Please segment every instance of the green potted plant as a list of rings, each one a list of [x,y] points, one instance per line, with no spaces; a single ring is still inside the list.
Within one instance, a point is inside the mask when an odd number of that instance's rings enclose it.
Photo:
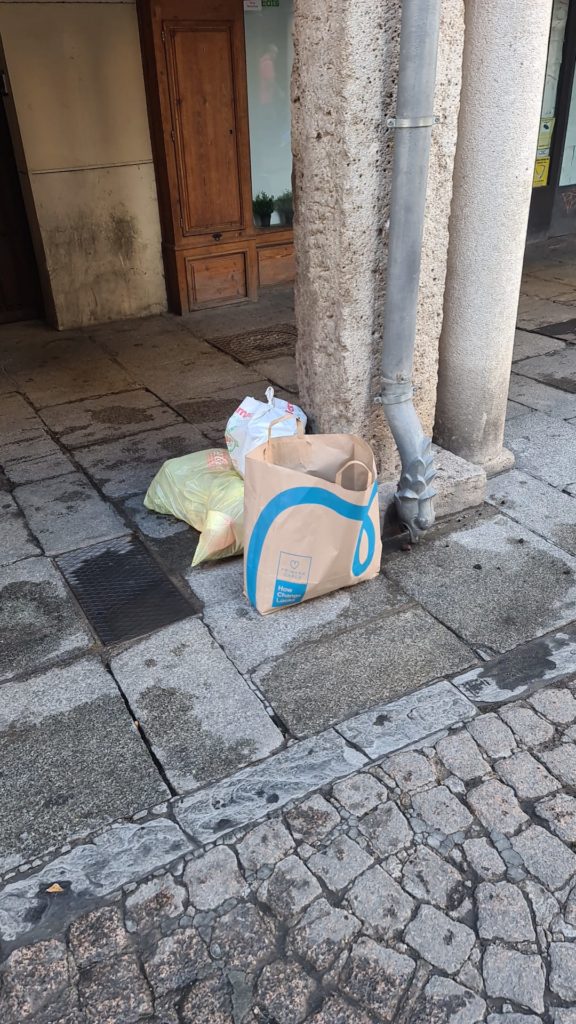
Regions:
[[[287,190],[276,198],[274,206],[279,215],[281,223],[286,226],[291,227],[293,223],[294,210],[293,209],[293,196],[291,190]]]
[[[253,199],[253,211],[256,223],[263,227],[269,227],[271,216],[274,210],[274,205],[275,201],[274,197],[261,190]]]

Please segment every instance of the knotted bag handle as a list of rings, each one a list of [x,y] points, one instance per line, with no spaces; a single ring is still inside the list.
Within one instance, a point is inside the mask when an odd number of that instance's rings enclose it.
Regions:
[[[345,465],[336,473],[335,482],[338,486],[342,486],[342,477],[345,471],[352,465],[359,465],[368,473],[368,484],[372,484],[374,480],[374,476],[373,471],[360,460],[352,459],[345,463]]]

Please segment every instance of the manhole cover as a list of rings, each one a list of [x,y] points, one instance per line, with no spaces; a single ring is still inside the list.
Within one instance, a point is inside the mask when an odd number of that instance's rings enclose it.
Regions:
[[[184,597],[151,557],[141,543],[134,538],[125,538],[97,544],[59,557],[57,564],[92,626],[104,645],[111,645],[151,633],[165,626],[195,614],[197,609]]]
[[[210,343],[226,353],[245,363],[252,363],[262,359],[283,355],[294,355],[297,336],[296,326],[289,324],[282,324],[268,328],[264,328],[225,338],[211,339]]]

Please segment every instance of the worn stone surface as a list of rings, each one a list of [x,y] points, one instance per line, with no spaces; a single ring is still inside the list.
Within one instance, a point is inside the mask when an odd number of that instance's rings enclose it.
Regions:
[[[293,808],[288,809],[286,813],[286,820],[295,839],[314,844],[330,833],[340,821],[338,813],[332,805],[318,793],[301,802]]]
[[[95,964],[80,971],[78,985],[81,1002],[88,1022],[99,1024],[103,1021],[123,1020],[123,1024],[136,1024],[141,1018],[151,1014],[153,1008],[150,989],[137,960],[134,956],[128,954],[115,960]]]
[[[184,873],[184,880],[187,886],[192,906],[199,910],[213,910],[231,898],[239,898],[247,894],[248,889],[239,871],[233,851],[221,845],[209,851],[201,858],[189,862]]]
[[[541,758],[549,769],[563,785],[576,788],[576,745],[573,743],[567,743],[552,749],[542,752]]]
[[[417,915],[410,923],[405,933],[405,940],[418,954],[440,969],[452,975],[461,967],[470,954],[475,941],[474,932],[465,925],[453,921],[442,912],[425,904],[419,910]]]
[[[46,896],[46,889],[56,881],[66,890],[66,906],[71,912],[87,898],[106,897],[134,878],[142,877],[191,849],[189,842],[179,828],[171,821],[161,818],[142,825],[116,825],[92,841],[58,857],[36,873],[17,881],[9,882],[0,893],[0,934],[5,941],[12,941],[37,926],[51,920],[55,911],[54,900]]]
[[[207,949],[197,932],[192,928],[187,928],[160,939],[152,954],[144,959],[144,966],[147,977],[156,995],[162,996],[195,980],[210,966]]]
[[[242,867],[249,872],[255,872],[263,866],[272,866],[282,859],[293,849],[294,843],[291,835],[280,821],[274,819],[265,822],[248,832],[246,836],[237,844],[237,851]]]
[[[508,756],[516,747],[515,739],[511,731],[496,714],[490,713],[478,717],[470,722],[467,729],[489,756],[495,758]]]
[[[550,946],[551,969],[550,976],[550,989],[569,1004],[576,1002],[576,943],[572,942],[557,943],[553,942]]]
[[[371,773],[361,773],[336,784],[333,788],[333,794],[339,804],[352,814],[361,817],[387,799],[387,790]]]
[[[415,969],[415,962],[409,957],[380,945],[370,938],[362,937],[352,947],[341,974],[341,986],[344,992],[356,1000],[365,1009],[376,1013],[385,1020],[394,1020],[396,1012],[409,984]]]
[[[0,821],[0,869],[5,870],[71,838],[84,835],[117,818],[129,816],[165,798],[168,792],[140,737],[110,676],[96,659],[83,659],[71,665],[54,669],[26,680],[3,685],[0,712],[0,740],[2,747],[3,794]]]
[[[505,434],[505,444],[514,454],[518,469],[547,482],[561,489],[576,480],[576,426],[559,419],[549,417],[539,412],[532,412],[525,416],[508,421]]]
[[[170,780],[177,791],[184,792],[206,782],[213,781],[271,753],[282,744],[283,738],[257,697],[234,668],[200,621],[188,619],[169,627],[140,642],[111,661],[112,671]]]
[[[298,857],[291,855],[278,863],[269,879],[263,882],[258,891],[259,900],[269,905],[276,915],[282,918],[291,919],[303,910],[321,893],[321,889],[314,876]]]
[[[414,907],[414,900],[380,867],[376,865],[364,874],[354,883],[346,897],[346,903],[352,911],[364,924],[369,933],[376,937],[387,940],[399,934],[409,921]]]
[[[260,963],[271,960],[275,950],[275,929],[272,923],[256,908],[250,904],[241,904],[220,918],[213,929],[211,951],[213,955],[225,956],[228,967],[242,971],[252,970]]]
[[[201,842],[208,842],[231,830],[256,821],[269,813],[271,805],[278,808],[296,798],[302,798],[312,790],[351,773],[365,764],[365,757],[345,744],[340,736],[330,731],[319,736],[294,745],[271,758],[263,765],[257,765],[237,773],[233,779],[217,783],[208,790],[184,799],[174,807],[174,814],[189,834]]]
[[[40,1024],[48,1024],[52,1020],[62,1017],[66,1012],[72,1012],[77,1005],[77,995],[75,990],[73,965],[64,943],[55,939],[50,939],[35,945],[15,950],[0,967],[0,1011],[3,1024],[22,1024],[29,1021],[36,1021]]]
[[[308,866],[325,884],[332,892],[337,893],[346,887],[354,879],[372,864],[372,858],[356,843],[347,836],[337,836],[324,850],[313,855],[307,861]]]
[[[554,728],[539,716],[529,707],[512,705],[501,709],[500,715],[512,729],[520,741],[531,746],[538,746],[551,740],[554,734]]]
[[[576,700],[571,692],[567,689],[547,687],[545,691],[538,692],[530,698],[529,703],[542,715],[555,725],[567,725],[576,720]]]
[[[544,1009],[544,1000],[545,972],[539,956],[525,954],[494,944],[486,949],[483,960],[483,974],[488,996],[512,1001],[518,1005],[541,1013]]]
[[[563,419],[568,419],[576,416],[576,395],[570,393],[527,376],[522,373],[525,364],[530,366],[530,360],[519,363],[515,368],[518,372],[512,372],[510,379],[509,397],[513,400],[521,403],[530,409]]]
[[[225,977],[215,975],[196,982],[189,989],[182,1002],[180,1011],[183,1024],[195,1024],[200,1020],[210,1021],[210,1024],[232,1024],[233,1019],[232,1010],[232,1002],[229,990],[229,985]],[[165,1023],[161,1013],[161,1024]],[[156,1008],[161,1012],[161,1006]],[[165,1024],[171,1024],[167,1020]]]
[[[134,390],[50,407],[42,410],[42,418],[52,432],[58,436],[62,444],[71,449],[141,433],[150,429],[159,428],[176,423],[180,419],[170,408],[162,403],[150,392],[143,390]]]
[[[556,351],[560,351],[565,347],[565,343],[559,339],[535,332],[526,330],[518,329],[515,333],[515,337],[513,357],[513,361],[518,361]]]
[[[522,751],[495,765],[495,769],[504,782],[512,786],[520,800],[537,799],[545,796],[559,789],[560,785],[554,777],[528,752]]]
[[[315,983],[301,968],[297,963],[289,961],[283,962],[279,961],[264,967],[258,982],[256,998],[259,1007],[272,1018],[284,1024],[301,1024],[307,1016],[312,996],[315,990]]]
[[[8,493],[0,493],[0,566],[7,565],[40,554],[40,549],[27,528],[26,522],[13,499]]]
[[[491,480],[488,487],[486,500],[515,521],[538,534],[572,554],[576,554],[576,511],[571,497],[522,471],[514,469]],[[570,397],[576,404],[576,395]]]
[[[528,870],[546,887],[553,890],[559,889],[569,881],[576,873],[576,855],[556,837],[551,835],[544,829],[536,825],[531,825],[526,831],[512,839],[512,844],[515,851],[519,853]]]
[[[439,742],[437,746],[437,752],[448,770],[465,781],[471,781],[484,775],[489,771],[489,765],[482,756],[478,747],[468,732],[460,732],[449,736]]]
[[[524,376],[549,385],[554,388],[570,393],[576,392],[576,355],[572,345],[566,345],[562,349],[523,360],[516,367],[517,372]]]
[[[347,720],[338,727],[342,735],[361,748],[371,758],[377,758],[422,739],[433,732],[473,718],[476,713],[474,706],[448,682],[442,681],[400,699],[378,706],[366,713]],[[414,779],[406,786],[419,788],[422,783],[414,781],[422,777],[413,767],[406,770],[405,776]]]
[[[129,529],[111,506],[104,501],[82,473],[74,472],[64,476],[16,488],[14,494],[25,514],[30,527],[47,554],[55,555],[103,540],[128,534]]]
[[[517,887],[507,882],[490,883],[485,881],[476,890],[476,897],[478,916],[478,932],[481,938],[492,941],[497,940],[512,943],[530,942],[535,941],[535,936],[528,904]]]
[[[318,899],[304,912],[290,939],[290,948],[297,955],[308,961],[316,971],[322,972],[328,969],[343,950],[349,947],[354,937],[361,930],[361,922],[352,914],[341,908],[332,907],[325,899]]]
[[[486,838],[469,839],[462,845],[469,863],[475,872],[483,879],[491,881],[499,880],[504,876],[506,869],[505,863],[497,852]]]
[[[435,976],[426,985],[411,1024],[477,1024],[484,1019],[486,1005],[484,1000],[466,988],[447,978]]]
[[[394,554],[386,560],[385,572],[437,618],[474,647],[488,646],[497,651],[505,651],[563,624],[576,616],[576,561],[563,551],[503,516],[486,517],[452,532],[449,539],[439,536],[413,550],[408,559],[405,553]],[[522,603],[517,600],[518,592],[523,594]],[[523,423],[526,417],[510,422]]]
[[[253,675],[254,680],[296,735],[306,735],[384,700],[391,700],[430,680],[468,664],[474,659],[466,647],[420,610],[407,610],[372,620],[367,624],[309,646],[303,647],[279,659],[261,666]]]
[[[397,852],[410,844],[412,837],[412,832],[405,817],[393,802],[389,801],[372,811],[362,819],[360,826],[362,832],[366,837],[370,846],[378,856],[384,857]]]
[[[252,671],[264,662],[288,654],[298,645],[327,637],[363,623],[374,616],[374,607],[380,614],[404,607],[408,602],[406,595],[382,575],[359,586],[349,587],[306,603],[283,609],[284,615],[262,616],[249,605],[243,593],[243,562],[239,559],[197,567],[188,571],[186,577],[192,590],[205,604],[204,619],[215,637],[242,673]]]
[[[465,893],[463,878],[457,870],[436,853],[424,846],[420,846],[412,853],[404,866],[402,876],[402,884],[405,890],[417,899],[434,904],[444,909],[454,909],[461,901]]]
[[[522,810],[511,788],[493,779],[469,791],[467,798],[471,808],[486,828],[509,835],[517,831],[528,818]]]
[[[385,762],[386,774],[390,776],[403,792],[411,793],[427,787],[437,782],[437,775],[433,763],[423,755],[414,751],[402,751],[388,757]]]
[[[0,679],[7,679],[19,673],[38,668],[45,663],[90,647],[93,642],[84,621],[67,591],[60,576],[46,558],[30,558],[0,569]]]
[[[566,843],[576,844],[576,798],[565,793],[561,793],[540,802],[536,805],[538,816],[543,819],[555,834]]]
[[[130,947],[129,938],[125,930],[120,906],[116,904],[97,909],[81,917],[71,925],[69,936],[69,945],[76,964],[79,968],[88,967],[95,963],[100,963],[129,951]]]
[[[161,929],[164,921],[172,922],[176,920],[184,913],[186,900],[186,891],[182,884],[174,879],[171,874],[166,873],[161,877],[152,879],[139,885],[136,890],[128,895],[125,902],[125,919],[127,931],[144,935],[151,931],[160,924]]]
[[[439,830],[447,835],[467,829],[472,821],[472,817],[466,807],[444,786],[439,786],[413,795],[412,802],[413,808],[427,823],[430,827]]]
[[[211,446],[198,431],[187,423],[145,432],[139,436],[97,445],[77,451],[75,457],[87,473],[107,496],[115,498],[138,493],[146,490],[155,474],[167,459],[187,454]]]

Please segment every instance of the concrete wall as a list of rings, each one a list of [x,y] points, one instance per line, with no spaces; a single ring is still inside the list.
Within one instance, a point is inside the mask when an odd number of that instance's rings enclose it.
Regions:
[[[161,311],[166,308],[159,218],[144,89],[135,4],[116,2],[1,2],[0,29],[34,203],[52,289],[57,322],[61,328]]]
[[[394,112],[401,0],[376,0],[369,4],[342,4],[341,0],[295,0],[295,57],[292,134],[295,163],[294,184],[296,211],[298,358],[302,403],[311,413],[317,430],[355,431],[372,440],[383,470],[391,473],[397,456],[381,410],[372,400],[379,387],[379,357],[385,289],[386,237],[393,141],[392,132],[384,128],[385,118]],[[448,242],[448,229],[459,102],[464,29],[463,0],[443,0],[442,20],[435,111],[443,119],[433,134],[415,359],[416,402],[426,431],[431,434],[434,419],[438,354]]]

